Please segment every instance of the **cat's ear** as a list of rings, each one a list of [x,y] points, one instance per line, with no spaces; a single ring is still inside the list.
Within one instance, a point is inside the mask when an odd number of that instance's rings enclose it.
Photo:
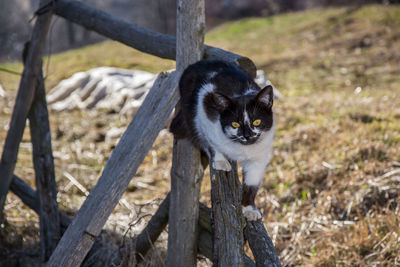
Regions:
[[[227,109],[231,102],[231,101],[227,96],[217,93],[213,93],[213,100],[215,108],[219,110],[219,111],[223,111]]]
[[[273,104],[273,88],[271,85],[267,85],[257,94],[256,99],[256,100],[264,105],[268,108],[271,108]]]

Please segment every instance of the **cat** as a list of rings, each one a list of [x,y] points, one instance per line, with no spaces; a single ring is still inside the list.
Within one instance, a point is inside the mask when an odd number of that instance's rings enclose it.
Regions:
[[[181,106],[171,123],[170,130],[176,138],[190,138],[193,144],[206,153],[210,161],[211,166],[216,170],[231,171],[231,166],[228,159],[242,163],[244,181],[243,185],[242,208],[244,216],[249,220],[256,220],[261,218],[261,213],[255,206],[255,197],[264,175],[265,170],[270,158],[270,153],[274,132],[273,99],[273,89],[270,84],[261,89],[247,73],[235,64],[218,60],[202,60],[187,67],[180,78],[179,87],[181,98]]]

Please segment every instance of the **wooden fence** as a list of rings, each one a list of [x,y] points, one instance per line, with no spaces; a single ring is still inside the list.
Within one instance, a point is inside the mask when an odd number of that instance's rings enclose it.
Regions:
[[[214,58],[234,62],[254,77],[257,69],[251,59],[217,48],[203,45],[205,27],[204,0],[177,0],[177,37],[158,33],[125,22],[73,0],[41,0],[31,39],[25,50],[25,64],[0,164],[0,217],[4,217],[3,208],[9,188],[21,198],[23,202],[39,214],[43,262],[48,266],[71,266],[90,265],[87,255],[92,255],[97,263],[102,261],[106,265],[120,265],[124,263],[124,253],[109,248],[98,238],[103,227],[172,111],[179,101],[178,84],[180,75],[186,66],[203,58]],[[41,68],[41,60],[46,37],[53,14],[57,15],[139,50],[163,58],[176,59],[176,72],[159,74],[148,95],[108,160],[102,175],[73,220],[58,209],[51,142],[44,84]],[[168,253],[167,266],[195,266],[198,252],[212,259],[215,266],[280,266],[279,258],[261,220],[245,223],[241,210],[241,186],[235,168],[230,172],[211,170],[212,192],[212,211],[199,202],[199,193],[204,169],[207,165],[197,149],[187,140],[174,140],[173,159],[171,173],[171,191],[136,240],[136,257],[139,262],[169,223]],[[30,121],[37,192],[13,174],[20,144],[27,117]],[[248,240],[254,256],[255,264],[244,252],[244,240]],[[105,259],[104,254],[95,252],[103,249],[108,251],[112,258]]]

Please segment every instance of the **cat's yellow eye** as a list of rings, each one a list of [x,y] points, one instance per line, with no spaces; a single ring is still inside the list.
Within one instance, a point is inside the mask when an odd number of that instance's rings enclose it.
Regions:
[[[259,126],[261,122],[260,118],[259,120],[258,118],[257,120],[253,121],[253,125],[255,126]]]
[[[240,127],[240,124],[236,122],[232,122],[232,124],[231,124],[233,128],[237,128]]]

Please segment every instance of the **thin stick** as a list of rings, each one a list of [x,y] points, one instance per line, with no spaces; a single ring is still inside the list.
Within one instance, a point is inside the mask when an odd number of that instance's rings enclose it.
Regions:
[[[38,16],[34,26],[30,43],[30,48],[28,51],[24,71],[21,79],[10,125],[4,145],[0,166],[0,222],[3,218],[3,211],[6,198],[13,175],[17,159],[19,145],[22,139],[23,133],[25,128],[27,115],[32,103],[39,73],[41,69],[41,60],[43,55],[43,51],[47,34],[51,20],[52,12],[50,11]],[[39,4],[40,6],[44,5],[49,1],[45,0],[41,0]]]

